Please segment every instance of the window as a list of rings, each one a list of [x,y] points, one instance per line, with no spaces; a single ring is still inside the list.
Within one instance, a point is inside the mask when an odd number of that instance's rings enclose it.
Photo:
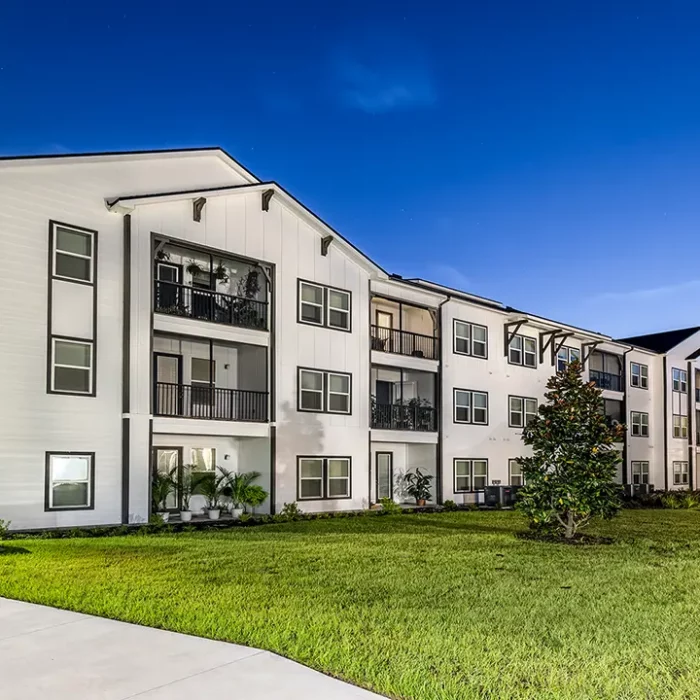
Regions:
[[[191,360],[191,396],[192,408],[195,410],[203,407],[210,408],[214,402],[215,394],[213,390],[215,383],[215,361],[203,358],[192,357]]]
[[[211,472],[215,471],[217,466],[216,453],[216,449],[212,448],[192,448],[191,453],[191,463],[193,466],[193,470],[199,472]]]
[[[523,397],[509,396],[509,427],[523,428],[532,420],[536,417],[538,410],[538,403],[537,399]]]
[[[90,395],[94,394],[93,371],[93,342],[64,338],[52,337],[52,354],[50,386],[52,392]]]
[[[94,505],[94,453],[63,453],[49,452],[46,456],[46,487],[45,510],[69,510],[92,509]]]
[[[557,371],[559,372],[564,370],[571,362],[578,361],[580,362],[581,356],[579,349],[564,346],[559,349],[557,353]]]
[[[320,370],[298,368],[298,410],[305,411],[351,414],[351,374]]]
[[[684,370],[673,368],[672,371],[672,379],[673,391],[684,393],[687,392],[687,372]]]
[[[649,484],[649,461],[631,461],[632,481],[633,484]]]
[[[461,423],[488,424],[488,394],[484,392],[478,392],[459,389],[454,389],[454,422]]]
[[[488,332],[486,327],[457,320],[454,320],[454,353],[461,354],[486,359],[488,355]]]
[[[53,254],[52,258],[52,276],[61,279],[90,284],[94,284],[94,253],[96,232],[89,230],[52,222],[51,230]]]
[[[636,412],[631,412],[631,432],[632,436],[648,437],[649,433],[649,417],[648,413]]]
[[[299,322],[347,331],[351,331],[351,292],[299,280],[298,295],[299,314],[298,318]]]
[[[519,459],[509,459],[508,463],[509,469],[509,484],[512,486],[521,486],[525,483],[521,464]]]
[[[484,489],[487,484],[488,464],[488,460],[482,459],[454,459],[454,492],[468,492]]]
[[[673,461],[673,481],[674,485],[687,485],[689,480],[688,463],[687,461]]]
[[[673,438],[688,438],[688,416],[675,414],[677,415],[673,415]]]
[[[514,335],[509,342],[508,355],[508,362],[511,364],[520,365],[532,368],[537,368],[537,344],[536,339],[519,335]]]
[[[298,500],[339,499],[351,497],[351,459],[347,457],[298,457]]]
[[[630,368],[630,386],[646,389],[648,388],[648,366],[638,363],[632,362]]]

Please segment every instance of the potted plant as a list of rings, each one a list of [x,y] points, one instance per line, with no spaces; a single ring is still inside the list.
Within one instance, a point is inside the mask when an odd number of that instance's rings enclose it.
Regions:
[[[169,513],[167,505],[167,499],[174,491],[176,487],[176,477],[177,467],[175,467],[168,472],[164,473],[154,470],[152,481],[152,497],[154,509],[163,522],[168,522],[169,518]]]
[[[265,501],[269,494],[263,487],[257,484],[251,484],[246,491],[246,499],[243,506],[250,505],[254,515],[255,511],[255,507],[261,506]]]
[[[404,478],[406,483],[406,492],[415,499],[418,506],[424,506],[431,497],[431,488],[430,483],[433,478],[433,475],[424,474],[417,468],[415,472],[407,473]]]
[[[201,472],[196,479],[193,493],[201,495],[205,498],[205,507],[210,520],[218,520],[220,516],[221,506],[221,501],[226,485],[226,476],[222,473],[213,472]]]
[[[260,472],[233,473],[221,468],[221,471],[226,481],[232,503],[232,516],[237,520],[243,512],[243,506],[248,502],[250,489],[253,481],[260,476]]]
[[[190,509],[190,501],[193,494],[193,475],[194,465],[189,464],[183,466],[179,489],[181,500],[181,505],[180,516],[181,522],[191,522],[193,513]]]
[[[193,276],[197,274],[204,273],[205,270],[200,263],[193,259],[190,259],[186,267],[186,271]]]

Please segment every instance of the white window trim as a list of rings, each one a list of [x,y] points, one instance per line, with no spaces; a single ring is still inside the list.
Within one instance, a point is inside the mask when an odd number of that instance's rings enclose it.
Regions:
[[[297,407],[300,412],[319,413],[328,413],[336,415],[352,415],[352,373],[303,367],[299,367],[297,374]],[[302,389],[302,375],[305,373],[321,375],[322,383],[322,389]],[[345,377],[348,382],[348,393],[330,391],[330,376]],[[321,395],[321,408],[304,408],[302,400],[302,393],[312,393]],[[347,396],[347,410],[335,410],[330,408],[330,398],[331,394],[339,396]]]
[[[298,457],[297,472],[298,489],[297,498],[299,500],[322,500],[324,493],[324,476],[325,470],[324,459],[319,457]],[[321,475],[318,477],[302,477],[302,463],[306,461],[309,462],[321,462]],[[302,496],[302,490],[301,486],[303,481],[316,481],[320,482],[321,490],[320,488],[321,496]]]
[[[326,379],[324,371],[307,368],[299,368],[298,373],[298,406],[300,411],[307,412],[314,412],[321,413],[325,411],[325,395]],[[304,374],[320,375],[321,379],[321,389],[309,389],[303,388],[303,384],[302,379]],[[303,396],[305,393],[319,395],[321,399],[319,409],[314,408],[304,407],[303,402]]]
[[[298,278],[297,291],[297,319],[299,323],[309,325],[347,332],[352,332],[352,291],[299,279]],[[321,290],[322,294],[322,303],[303,300],[302,289],[305,286]],[[304,319],[302,315],[302,308],[304,304],[318,308],[321,310],[320,318],[319,322]],[[348,303],[348,309],[334,306],[330,303],[330,292],[334,292],[346,296]],[[330,316],[330,311],[335,311],[341,314],[344,314],[347,321],[347,325],[339,325],[331,323]]]
[[[649,437],[649,413],[634,411],[630,413],[631,435],[634,437]],[[635,427],[638,427],[639,432],[635,434]],[[643,428],[646,428],[646,434],[644,434]]]
[[[508,423],[509,427],[522,429],[528,425],[528,416],[531,416],[533,420],[537,416],[539,405],[539,401],[533,397],[528,397],[509,395],[508,398]],[[512,422],[511,418],[513,413],[518,413],[521,417],[521,425],[518,425]],[[511,400],[519,401],[520,409],[513,411],[511,407]],[[527,401],[535,402],[535,411],[527,411]]]
[[[508,347],[508,363],[514,365],[519,366],[523,366],[523,347],[524,345],[523,340],[523,336],[519,335],[514,335],[509,342]],[[513,360],[511,357],[511,352],[515,352],[520,354],[520,360]],[[518,343],[515,341],[519,341],[519,347],[517,347]]]
[[[519,466],[520,473],[517,475],[520,480],[520,484],[514,484],[513,481],[513,467],[512,469],[514,463],[520,465],[520,460],[517,458],[512,458],[508,460],[509,485],[514,486],[521,486],[525,485],[524,475],[522,471],[522,466]]]
[[[672,388],[674,392],[683,393],[687,393],[687,371],[679,368],[672,368]],[[676,373],[678,373],[678,379],[676,379]]]
[[[555,359],[556,363],[556,371],[562,371],[559,367],[559,362],[562,361],[565,363],[565,367],[572,363],[574,360],[581,361],[581,350],[570,346],[562,346],[558,351]],[[566,353],[566,359],[560,358],[561,353]]]
[[[94,509],[94,465],[95,457],[94,453],[86,452],[48,452],[46,456],[46,488],[45,511],[63,511],[90,510]],[[53,465],[53,460],[58,457],[83,458],[88,459],[88,476],[86,480],[64,480],[58,483],[83,483],[87,484],[87,504],[71,506],[55,506],[53,502],[54,492]]]
[[[689,423],[687,415],[679,414],[673,414],[672,419],[672,427],[673,437],[676,438],[687,439]]]
[[[94,285],[95,271],[95,246],[96,240],[95,231],[84,229],[74,226],[57,222],[51,222],[52,265],[51,276],[56,279],[87,285]],[[58,237],[57,233],[59,228],[74,232],[90,238],[90,242],[91,255],[86,255],[58,249]],[[90,261],[89,270],[89,279],[86,280],[79,278],[57,274],[57,258],[58,254]]]
[[[341,372],[328,371],[324,378],[326,389],[326,402],[327,412],[342,415],[351,415],[351,408],[352,380],[350,374]],[[347,379],[348,391],[344,392],[331,391],[331,378],[332,376],[342,377]],[[331,395],[344,396],[347,398],[347,410],[335,410],[331,408],[331,403],[330,399]]]
[[[350,317],[351,311],[351,295],[348,291],[330,287],[327,287],[325,292],[326,310],[326,327],[334,329],[341,330],[346,332],[351,330],[351,321]],[[346,296],[348,301],[348,308],[344,309],[339,307],[332,306],[330,300],[330,293],[332,291]],[[339,313],[344,314],[347,320],[347,326],[332,324],[330,319],[331,311],[335,311]]]
[[[52,336],[51,351],[50,382],[51,392],[56,393],[67,394],[79,396],[88,396],[94,394],[94,382],[93,378],[94,366],[94,341],[74,338],[68,338],[60,336]],[[90,361],[89,366],[68,365],[56,363],[56,342],[80,345],[87,345],[90,350]],[[88,370],[88,391],[73,391],[66,389],[56,389],[56,368],[63,368],[83,370]]]
[[[630,386],[643,389],[648,389],[648,366],[641,363],[631,362],[630,371]],[[637,372],[634,371],[636,367]]]
[[[673,461],[673,481],[674,485],[687,485],[689,482],[689,465],[687,461]]]

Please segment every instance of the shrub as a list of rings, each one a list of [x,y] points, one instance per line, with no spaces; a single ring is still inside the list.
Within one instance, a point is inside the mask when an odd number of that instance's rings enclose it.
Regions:
[[[449,512],[458,510],[458,505],[452,500],[449,499],[444,501],[443,506],[444,510]]]
[[[296,502],[290,503],[285,503],[280,513],[280,516],[285,519],[290,520],[295,520],[300,518],[303,514],[303,513]]]
[[[0,541],[8,538],[10,522],[11,521],[7,521],[0,519]]]
[[[393,499],[386,497],[379,500],[382,507],[381,514],[386,515],[394,515],[402,513],[403,510],[400,505],[396,503]]]

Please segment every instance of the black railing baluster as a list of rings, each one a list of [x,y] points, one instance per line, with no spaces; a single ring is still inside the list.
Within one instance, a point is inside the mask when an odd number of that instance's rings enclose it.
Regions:
[[[421,357],[434,360],[438,359],[438,337],[397,330],[371,324],[371,349],[379,351],[410,356]]]
[[[396,430],[406,430],[428,432],[436,431],[437,419],[437,411],[434,407],[428,406],[393,404],[374,404],[372,410],[372,427],[377,429]]]
[[[155,279],[154,300],[154,308],[156,312],[212,321],[213,322],[262,330],[266,330],[268,322],[268,302],[245,298],[214,291]]]

